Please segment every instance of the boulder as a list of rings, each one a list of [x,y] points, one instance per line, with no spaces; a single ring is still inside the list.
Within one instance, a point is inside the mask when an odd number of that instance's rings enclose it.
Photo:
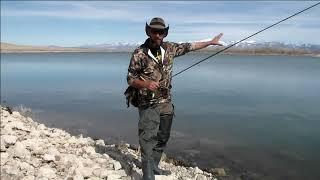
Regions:
[[[17,142],[14,147],[13,151],[14,157],[17,157],[21,159],[26,159],[30,158],[31,154],[21,142]]]
[[[98,140],[96,140],[95,143],[96,145],[105,146],[105,144],[104,140],[100,139]]]
[[[4,146],[7,147],[8,147],[15,144],[17,140],[17,137],[12,135],[4,135],[2,136],[1,137],[1,143],[4,143]]]
[[[122,168],[121,164],[119,163],[121,162],[116,161],[114,162],[113,163],[114,170],[118,170]]]
[[[196,166],[193,170],[193,173],[196,174],[202,174],[204,172],[202,170],[197,167]]]

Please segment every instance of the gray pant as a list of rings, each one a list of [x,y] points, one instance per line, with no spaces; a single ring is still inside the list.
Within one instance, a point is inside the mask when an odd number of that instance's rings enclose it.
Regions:
[[[143,175],[143,180],[153,180],[154,176],[153,169],[158,166],[163,152],[169,139],[174,112],[173,103],[162,103],[146,107],[139,107],[139,115],[140,117],[138,125],[139,131],[139,142],[141,149],[141,156]]]

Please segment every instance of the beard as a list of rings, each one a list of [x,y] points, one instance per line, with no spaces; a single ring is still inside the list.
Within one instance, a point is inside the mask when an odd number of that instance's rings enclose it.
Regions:
[[[160,48],[161,43],[162,45],[163,40],[159,39],[156,39],[154,40],[150,38],[150,46],[154,48]]]

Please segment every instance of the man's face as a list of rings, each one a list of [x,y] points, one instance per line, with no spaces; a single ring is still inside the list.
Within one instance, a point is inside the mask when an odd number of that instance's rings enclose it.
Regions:
[[[165,30],[161,29],[151,29],[150,33],[150,37],[152,45],[152,46],[157,47],[159,47],[163,40],[165,35]]]

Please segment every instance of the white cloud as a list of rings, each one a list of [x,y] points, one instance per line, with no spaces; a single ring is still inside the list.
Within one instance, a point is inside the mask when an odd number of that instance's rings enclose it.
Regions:
[[[24,8],[20,8],[13,6],[6,2],[1,8],[1,18],[5,18],[11,16],[15,16],[24,18],[28,16],[61,18],[68,19],[100,20],[119,21],[126,23],[133,22],[143,26],[144,22],[155,16],[161,16],[165,18],[170,25],[170,36],[178,40],[191,40],[204,39],[224,31],[224,37],[227,41],[241,38],[251,34],[288,16],[295,12],[315,3],[313,2],[261,2],[253,4],[254,2],[208,2],[186,1],[150,2],[137,1],[120,2],[110,1],[105,2],[101,1],[90,2],[86,1],[45,1],[31,2]],[[319,30],[320,24],[318,19],[320,15],[319,6],[293,18],[274,28],[281,28],[281,30],[273,31],[275,33],[267,33],[262,37],[263,33],[255,38],[260,39],[266,38],[270,39],[288,39],[293,38],[298,41],[308,38],[309,40],[320,44],[320,40],[315,32]],[[212,7],[211,11],[192,11],[192,7],[208,8]],[[287,32],[296,33],[296,37],[290,37]],[[241,5],[242,7],[231,9],[230,5],[234,6]],[[154,5],[159,5],[156,9]],[[177,7],[175,11],[173,7]]]
[[[3,8],[2,16],[42,16],[66,18],[93,19],[101,19],[120,20],[138,22],[143,22],[147,19],[155,16],[156,15],[162,15],[172,23],[178,24],[183,19],[183,23],[210,23],[214,22],[221,23],[270,23],[277,19],[283,18],[289,15],[286,13],[291,6],[295,9],[302,9],[298,7],[297,3],[291,3],[287,6],[279,6],[278,3],[268,3],[264,2],[265,6],[259,5],[259,9],[254,9],[255,6],[251,5],[252,7],[246,11],[234,9],[234,11],[228,11],[226,12],[218,9],[221,7],[227,8],[228,3],[224,2],[178,2],[173,1],[163,2],[140,2],[142,1],[134,2],[104,2],[98,1],[94,2],[72,1],[61,2],[57,1],[50,1],[46,2],[30,2],[39,7],[37,11],[33,8],[33,10],[23,9]],[[192,6],[204,6],[203,3],[210,3],[213,7],[212,11],[192,12],[189,11]],[[166,5],[169,6],[182,5],[186,5],[186,7],[170,11],[162,12],[166,9]],[[320,13],[315,13],[315,15],[307,18],[299,17],[301,20],[308,20],[317,18]],[[155,8],[154,6],[160,4],[160,8]]]

